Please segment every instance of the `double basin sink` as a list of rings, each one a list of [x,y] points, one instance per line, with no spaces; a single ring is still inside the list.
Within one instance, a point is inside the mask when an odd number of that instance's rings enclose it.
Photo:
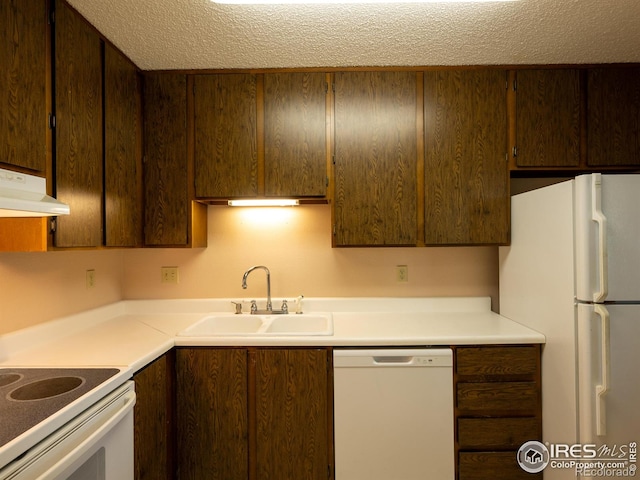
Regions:
[[[211,314],[204,317],[193,325],[178,333],[179,336],[299,336],[324,335],[333,335],[333,318],[331,313],[293,314]]]

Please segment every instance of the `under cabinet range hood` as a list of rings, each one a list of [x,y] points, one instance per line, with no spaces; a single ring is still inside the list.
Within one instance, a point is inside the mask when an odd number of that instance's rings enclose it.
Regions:
[[[0,217],[37,217],[66,215],[70,213],[69,206],[46,194],[46,179],[32,175],[12,171],[0,168]]]

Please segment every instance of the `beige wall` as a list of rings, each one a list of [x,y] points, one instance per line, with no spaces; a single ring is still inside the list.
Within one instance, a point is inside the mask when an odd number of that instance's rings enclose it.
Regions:
[[[281,209],[209,207],[209,231],[208,248],[196,250],[152,249],[125,251],[124,293],[127,298],[200,298],[204,297],[263,298],[266,290],[264,273],[257,271],[250,275],[246,292],[241,289],[241,280],[244,272],[252,265],[266,265],[271,271],[273,297],[317,296],[438,296],[475,295],[492,296],[497,306],[498,279],[496,247],[408,248],[331,248],[331,213],[328,205],[308,205]],[[160,266],[179,266],[179,285],[160,284]],[[397,283],[395,277],[395,265],[409,265],[409,283]]]
[[[122,298],[122,251],[66,251],[64,252],[29,253],[0,253],[0,334],[19,329],[56,318],[117,301]],[[95,270],[95,286],[90,289],[86,287],[86,272],[89,268]]]
[[[272,293],[274,297],[316,296],[492,296],[494,306],[498,304],[497,247],[407,248],[331,248],[331,213],[327,204],[280,209],[234,209],[226,207],[209,207],[209,247],[205,249],[148,249],[51,252],[46,253],[0,254],[0,334],[126,298],[204,298],[208,297],[261,298],[265,296],[264,272],[253,272],[249,279],[249,288],[244,292],[240,286],[243,272],[252,265],[263,264],[270,268],[272,275]],[[160,266],[179,266],[179,281],[177,285],[160,283]],[[409,283],[396,283],[395,265],[409,265]],[[89,290],[85,284],[86,269],[96,269],[96,286]]]

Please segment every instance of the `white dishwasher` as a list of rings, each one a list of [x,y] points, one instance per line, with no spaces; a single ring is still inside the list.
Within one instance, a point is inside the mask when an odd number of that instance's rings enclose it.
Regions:
[[[452,351],[447,348],[431,349],[334,349],[335,480],[454,480],[454,429]]]

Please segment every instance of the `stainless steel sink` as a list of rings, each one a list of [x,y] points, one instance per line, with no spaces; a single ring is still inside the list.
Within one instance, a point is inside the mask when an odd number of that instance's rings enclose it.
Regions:
[[[331,313],[314,313],[309,314],[261,315],[239,314],[211,314],[204,317],[193,325],[177,334],[179,336],[299,336],[322,335],[333,335],[333,318]]]

